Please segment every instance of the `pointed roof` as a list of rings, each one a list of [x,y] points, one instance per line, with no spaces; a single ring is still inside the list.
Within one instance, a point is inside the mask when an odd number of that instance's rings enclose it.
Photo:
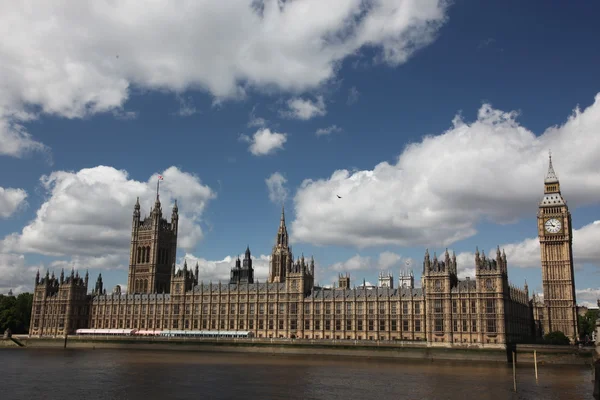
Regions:
[[[284,248],[288,248],[289,239],[285,221],[285,212],[283,204],[281,213],[280,224],[278,230],[276,241],[276,246],[279,246]]]
[[[558,182],[558,179],[555,173],[552,162],[552,158],[551,151],[549,153],[549,164],[547,173],[544,182],[547,183],[554,183]]]

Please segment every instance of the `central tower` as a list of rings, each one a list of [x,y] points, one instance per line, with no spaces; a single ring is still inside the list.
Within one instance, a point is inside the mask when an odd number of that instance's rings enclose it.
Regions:
[[[273,248],[271,258],[268,283],[279,282],[285,282],[286,272],[290,270],[293,260],[293,256],[290,248],[288,244],[289,239],[285,221],[284,207],[282,206],[281,218],[276,240],[276,244]]]
[[[550,153],[548,170],[544,183],[544,196],[539,205],[538,217],[538,231],[541,253],[542,281],[544,298],[543,325],[544,334],[556,331],[561,331],[573,341],[577,339],[577,315],[574,278],[572,243],[572,232],[571,215],[561,193],[559,181],[553,168],[552,159]]]
[[[172,212],[170,224],[162,215],[162,210],[157,187],[157,194],[154,206],[149,216],[141,220],[139,198],[134,206],[130,252],[129,276],[127,289],[128,293],[170,293],[171,267],[175,264],[177,244],[178,218],[178,208],[176,200]]]

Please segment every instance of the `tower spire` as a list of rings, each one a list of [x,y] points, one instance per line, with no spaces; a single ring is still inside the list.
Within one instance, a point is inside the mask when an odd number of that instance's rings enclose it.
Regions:
[[[284,206],[282,203],[282,208],[280,222],[280,227],[285,227],[285,215]]]
[[[549,149],[549,164],[547,173],[545,179],[545,183],[554,183],[558,182],[558,179],[556,175],[553,167],[552,158],[552,153]]]

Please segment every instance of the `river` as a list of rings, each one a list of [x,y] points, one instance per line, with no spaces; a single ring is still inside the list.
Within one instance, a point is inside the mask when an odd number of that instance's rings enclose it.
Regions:
[[[266,400],[271,399],[358,399],[362,400],[413,399],[470,399],[474,400],[499,399],[587,400],[592,398],[591,368],[573,367],[539,366],[539,383],[536,384],[533,365],[522,365],[517,367],[517,393],[513,392],[512,368],[508,365],[373,359],[255,354],[237,354],[173,351],[63,349],[2,349],[0,353],[0,398],[5,399],[83,399],[87,400],[220,399]]]

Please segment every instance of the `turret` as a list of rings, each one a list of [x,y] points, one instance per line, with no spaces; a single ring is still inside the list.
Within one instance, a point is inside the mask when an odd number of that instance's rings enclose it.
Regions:
[[[40,281],[40,276],[39,269],[38,269],[36,274],[35,283],[37,285],[39,285]]]
[[[63,284],[64,282],[64,269],[65,268],[61,269],[60,280],[60,284]]]
[[[430,255],[429,254],[428,249],[426,249],[423,265],[423,275],[430,271],[431,267]]]
[[[101,273],[100,273],[97,279],[97,281],[95,287],[94,293],[99,295],[103,293],[103,282]]]
[[[199,266],[198,262],[196,262],[195,271],[195,282],[196,286],[198,284],[199,274]]]
[[[86,289],[88,286],[89,277],[89,273],[87,270],[86,272],[84,282]]]

